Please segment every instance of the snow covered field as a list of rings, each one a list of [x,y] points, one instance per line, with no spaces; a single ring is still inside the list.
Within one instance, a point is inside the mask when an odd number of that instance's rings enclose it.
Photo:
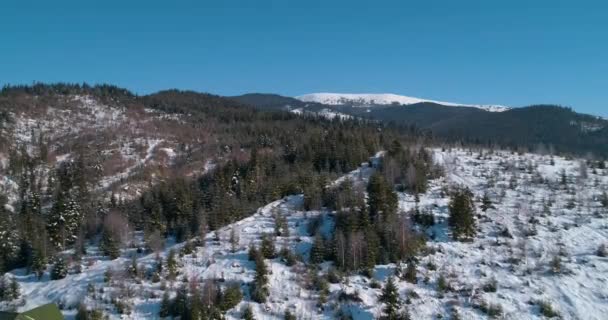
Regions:
[[[451,319],[456,314],[462,319],[486,319],[493,313],[503,319],[543,319],[549,305],[564,319],[605,319],[608,312],[608,258],[597,255],[600,244],[608,244],[608,215],[598,199],[608,186],[608,170],[588,167],[579,161],[555,157],[497,151],[438,150],[434,151],[435,161],[445,168],[445,177],[431,181],[427,194],[420,195],[418,204],[412,195],[399,193],[401,213],[406,214],[416,207],[434,216],[436,224],[423,230],[429,237],[425,251],[419,258],[416,284],[396,279],[401,297],[413,319]],[[333,319],[339,309],[356,319],[373,319],[381,315],[382,305],[378,300],[381,290],[373,281],[382,282],[395,271],[396,265],[376,266],[372,280],[359,275],[347,276],[342,283],[329,285],[329,303],[321,310],[317,305],[318,293],[306,288],[302,262],[289,267],[279,258],[268,260],[270,296],[265,304],[253,303],[248,296],[248,284],[254,277],[254,263],[248,260],[247,249],[250,243],[258,243],[263,235],[274,233],[274,213],[286,216],[290,231],[289,237],[276,237],[277,250],[285,245],[307,260],[312,241],[306,226],[320,216],[323,233],[332,230],[332,213],[325,211],[302,211],[302,195],[294,195],[264,206],[254,215],[207,235],[205,243],[179,258],[179,277],[175,282],[135,280],[120,275],[135,254],[140,271],[149,272],[154,268],[157,255],[138,253],[133,249],[142,243],[141,234],[136,233],[133,248],[124,250],[121,258],[111,261],[96,254],[97,248],[91,246],[80,264],[82,272],[69,274],[65,279],[50,281],[48,273],[39,280],[21,270],[11,272],[20,282],[25,303],[20,310],[51,301],[66,307],[66,315],[74,315],[77,303],[86,295],[86,304],[102,309],[114,319],[158,318],[163,285],[173,293],[183,279],[203,283],[207,279],[221,279],[222,288],[234,282],[242,287],[245,297],[241,303],[227,313],[229,319],[239,319],[244,306],[251,305],[257,319],[280,319],[287,308],[300,319]],[[471,188],[477,200],[477,237],[471,242],[452,241],[447,223],[449,199],[445,191],[455,184]],[[133,305],[131,315],[119,315],[110,300],[120,293],[122,302]],[[374,169],[364,166],[347,176],[364,183]],[[170,249],[180,252],[186,243],[174,244],[169,242],[159,256],[165,259]],[[483,212],[480,207],[483,194],[488,193],[494,207]],[[233,228],[239,239],[234,252],[229,240]],[[114,281],[104,282],[104,273],[110,269],[115,271]],[[360,298],[337,303],[345,293]],[[320,269],[327,270],[330,263],[325,262]]]

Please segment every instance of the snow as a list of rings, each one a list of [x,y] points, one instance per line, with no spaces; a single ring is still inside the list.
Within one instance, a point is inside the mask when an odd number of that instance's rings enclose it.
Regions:
[[[434,214],[437,224],[421,231],[429,235],[428,252],[418,257],[418,282],[414,284],[397,279],[401,300],[412,297],[407,307],[414,319],[437,319],[438,315],[447,316],[454,307],[463,319],[486,319],[487,315],[475,306],[483,301],[501,305],[504,319],[543,319],[536,301],[549,301],[564,319],[604,319],[608,311],[608,258],[598,257],[595,253],[600,243],[608,243],[608,221],[597,200],[597,195],[608,187],[608,170],[589,170],[586,180],[579,177],[580,160],[503,151],[473,151],[458,149],[447,150],[433,149],[434,160],[445,169],[445,176],[431,181],[427,192],[419,197],[419,209]],[[382,289],[372,287],[371,280],[359,275],[350,275],[344,283],[330,285],[329,301],[324,310],[317,308],[317,293],[305,288],[303,277],[307,272],[301,262],[290,268],[279,258],[268,260],[270,297],[264,305],[252,302],[248,296],[248,284],[255,277],[254,264],[247,259],[247,248],[250,243],[259,243],[263,234],[274,232],[274,214],[285,215],[290,229],[290,237],[276,237],[277,250],[286,245],[306,260],[313,240],[306,231],[307,224],[318,216],[323,218],[322,231],[327,234],[333,227],[332,213],[326,210],[306,211],[302,209],[303,195],[293,195],[263,206],[253,215],[218,230],[219,241],[215,241],[215,233],[206,234],[206,246],[195,247],[194,254],[187,254],[180,258],[180,281],[168,284],[168,291],[174,291],[183,277],[200,283],[206,279],[223,279],[222,286],[232,283],[240,284],[245,292],[245,300],[227,313],[227,319],[239,319],[243,306],[250,305],[257,319],[281,319],[286,308],[300,319],[334,319],[338,308],[358,319],[375,319],[381,315],[382,305],[378,300]],[[86,295],[87,304],[105,309],[112,319],[157,318],[162,291],[159,283],[123,281],[137,295],[122,298],[135,304],[131,315],[118,315],[106,298],[119,288],[103,283],[103,273],[109,268],[123,271],[135,249],[124,250],[121,258],[111,261],[99,255],[95,246],[90,246],[82,262],[83,271],[55,281],[49,280],[47,272],[41,281],[19,269],[12,272],[20,283],[27,302],[21,310],[51,301],[72,307]],[[447,223],[449,198],[442,191],[455,184],[469,187],[477,199],[488,191],[496,208],[483,212],[478,208],[478,236],[471,242],[452,241]],[[357,183],[365,183],[379,162],[381,152],[358,169],[338,179],[334,185],[350,179]],[[375,266],[373,279],[382,282],[395,271],[396,264]],[[417,206],[411,194],[399,193],[399,209],[404,213]],[[138,264],[145,269],[153,268],[155,254],[137,255]],[[361,301],[335,304],[341,292],[357,293]],[[438,294],[436,283],[442,274],[454,290]],[[556,255],[560,257],[563,271],[558,274],[551,272],[550,262]],[[94,298],[86,293],[87,284],[104,289],[104,294]],[[229,238],[233,227],[239,237],[237,250],[232,253]],[[499,289],[495,292],[484,292],[481,287],[494,278]],[[166,257],[170,249],[179,250],[185,245],[169,242],[159,256]],[[526,235],[532,218],[536,219],[536,234]],[[566,173],[569,182],[565,186],[560,183],[562,172]],[[549,212],[545,212],[542,205],[548,201],[552,202]],[[503,229],[507,227],[512,237],[500,236]],[[134,239],[140,243],[143,235],[135,233]],[[568,207],[571,198],[577,199],[574,207]],[[321,267],[325,271],[332,263],[326,262]],[[66,310],[65,314],[73,314],[74,310]]]
[[[325,108],[317,112],[313,112],[307,111],[302,108],[299,108],[295,109],[289,109],[289,112],[298,115],[308,114],[315,115],[331,120],[337,118],[341,119],[339,120],[344,120],[353,119],[354,117],[350,115],[338,112],[335,111],[328,108]]]
[[[342,105],[351,104],[357,107],[368,107],[374,105],[407,105],[425,102],[435,103],[447,106],[452,106],[473,107],[492,112],[502,112],[510,109],[509,107],[494,105],[463,104],[459,103],[443,102],[387,93],[375,94],[358,94],[336,93],[313,93],[294,97],[297,99],[306,102],[313,102],[331,105]]]

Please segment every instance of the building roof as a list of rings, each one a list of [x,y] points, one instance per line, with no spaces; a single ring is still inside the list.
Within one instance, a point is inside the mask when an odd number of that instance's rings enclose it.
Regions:
[[[13,312],[0,312],[0,320],[64,320],[64,318],[58,307],[54,304],[46,304],[30,310],[23,312],[19,313]]]

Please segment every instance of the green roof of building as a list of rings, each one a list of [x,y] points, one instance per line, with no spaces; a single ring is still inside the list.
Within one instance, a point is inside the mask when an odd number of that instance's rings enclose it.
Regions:
[[[30,310],[23,312],[19,313],[13,312],[0,312],[0,320],[64,320],[64,318],[58,307],[54,304],[46,304]]]

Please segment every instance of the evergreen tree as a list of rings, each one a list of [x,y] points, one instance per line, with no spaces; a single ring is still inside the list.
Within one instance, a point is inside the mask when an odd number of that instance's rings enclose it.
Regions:
[[[50,278],[51,276],[51,280],[57,280],[62,279],[66,277],[68,272],[67,266],[63,258],[57,258],[55,263],[52,268]]]
[[[253,287],[251,295],[254,301],[260,303],[265,303],[269,293],[267,286],[268,279],[267,278],[268,271],[262,255],[258,254],[255,259],[256,267],[256,274],[252,285]]]
[[[220,302],[220,309],[225,312],[234,307],[242,300],[243,296],[239,284],[234,284],[227,287],[225,291],[223,292],[221,301]]]
[[[449,210],[450,214],[448,222],[452,229],[454,239],[461,240],[469,239],[475,236],[476,231],[475,228],[475,209],[472,200],[472,193],[467,189],[458,189],[453,195],[449,205]]]
[[[32,264],[31,269],[36,275],[39,279],[41,278],[47,268],[47,260],[43,250],[41,249],[35,249],[34,252]]]
[[[195,286],[191,286],[191,295],[189,303],[189,319],[194,320],[200,320],[204,319],[205,315],[205,308],[202,302],[202,298],[198,289],[198,286],[194,285]]]
[[[53,245],[60,250],[65,248],[66,246],[75,242],[78,236],[78,233],[83,217],[81,208],[78,202],[70,195],[68,191],[60,191],[54,203],[50,213],[48,227],[50,240]]]
[[[19,240],[15,225],[13,221],[12,216],[4,207],[7,203],[7,199],[4,195],[0,194],[0,273],[7,271],[13,267],[16,261],[19,250]]]
[[[262,235],[262,240],[260,250],[264,258],[268,259],[272,259],[276,257],[276,250],[274,241],[274,237],[271,236],[267,234]]]
[[[405,281],[415,284],[417,283],[417,273],[416,266],[413,260],[408,263],[404,274],[403,277]]]
[[[78,306],[77,311],[77,312],[75,319],[78,320],[89,320],[89,316],[86,304],[81,302]]]
[[[393,277],[389,277],[382,291],[379,301],[380,301],[386,305],[383,311],[386,319],[398,319],[399,310],[401,307],[401,301],[400,301],[398,289],[395,284]]]
[[[397,213],[398,199],[396,194],[381,174],[376,172],[370,177],[367,189],[368,193],[368,198],[369,212],[373,219],[380,217],[385,221],[389,221]]]
[[[231,230],[230,235],[230,239],[231,249],[232,253],[235,253],[238,249],[239,242],[239,238],[235,229],[235,227],[232,227]]]
[[[255,318],[253,312],[253,311],[250,305],[248,304],[246,308],[244,310],[242,315],[242,319],[247,320],[255,320]]]
[[[171,305],[172,303],[169,297],[169,294],[166,290],[163,294],[162,300],[161,300],[159,316],[162,318],[167,317],[171,314]]]
[[[188,298],[186,286],[183,285],[178,288],[176,296],[172,304],[171,313],[173,316],[180,317],[183,319],[187,318],[188,314]]]
[[[120,250],[118,245],[118,241],[116,241],[115,237],[109,228],[104,227],[102,234],[100,245],[100,250],[103,254],[108,256],[112,261],[120,256]]]
[[[127,266],[126,270],[128,275],[133,278],[137,278],[139,273],[139,267],[138,269],[137,259],[135,255],[133,255],[131,259],[131,261]]]
[[[320,263],[324,261],[325,253],[325,242],[321,234],[317,233],[314,239],[310,252],[310,262],[314,264],[316,264]]]
[[[249,247],[248,254],[248,260],[251,261],[255,261],[259,253],[258,250],[252,242]]]
[[[9,292],[10,300],[18,300],[21,295],[21,287],[15,278],[14,277],[10,279],[9,286]]]
[[[172,280],[177,276],[177,269],[178,267],[177,262],[175,257],[175,253],[173,249],[171,249],[168,254],[166,262],[168,274],[168,278]]]

